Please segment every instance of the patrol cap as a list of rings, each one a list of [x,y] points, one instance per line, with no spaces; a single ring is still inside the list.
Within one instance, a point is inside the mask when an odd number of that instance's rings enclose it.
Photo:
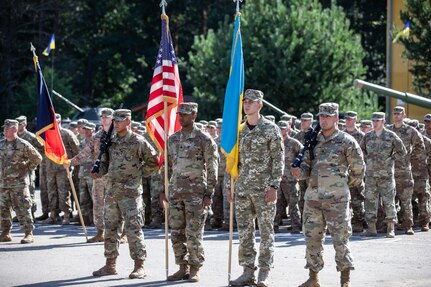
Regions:
[[[419,125],[419,121],[415,119],[411,119],[407,124],[415,128],[417,128]]]
[[[208,125],[208,121],[204,120],[200,120],[199,123],[201,123],[203,127],[206,127]]]
[[[287,121],[281,120],[277,123],[277,124],[280,129],[285,129],[289,128],[289,123]]]
[[[245,92],[243,100],[248,99],[249,99],[253,101],[262,101],[264,95],[262,91],[258,90],[251,89],[247,89]]]
[[[360,127],[372,127],[372,122],[369,120],[362,120],[360,123]]]
[[[184,102],[180,104],[179,108],[177,113],[186,114],[197,114],[198,108],[198,104],[194,102]]]
[[[319,111],[318,115],[326,115],[333,116],[338,115],[338,111],[339,105],[336,103],[323,103],[319,105]]]
[[[118,109],[114,111],[113,116],[113,120],[116,121],[123,121],[127,119],[131,119],[131,110],[127,109]]]
[[[286,121],[290,121],[292,118],[292,116],[287,114],[285,114],[281,116],[280,119],[281,120]]]
[[[405,113],[405,108],[401,106],[396,106],[395,108],[394,106],[393,113],[394,114]]]
[[[91,130],[96,128],[96,124],[89,122],[87,122],[82,128],[86,129]]]
[[[141,123],[134,121],[132,121],[131,126],[131,128],[138,129],[142,126]]]
[[[217,127],[220,128],[222,127],[223,120],[221,118],[217,118],[219,119],[216,119]]]
[[[424,121],[431,121],[431,114],[426,114],[424,117]]]
[[[357,117],[357,112],[353,111],[348,111],[344,114],[344,118],[347,119],[356,119]]]
[[[372,119],[373,121],[376,120],[385,120],[385,113],[381,112],[374,112],[372,115]]]
[[[345,119],[339,119],[338,123],[342,125],[345,125],[346,122]]]
[[[2,128],[14,128],[12,127],[18,128],[18,121],[13,119],[6,119],[4,122],[4,126],[3,124]]]
[[[61,115],[57,113],[56,112],[55,116],[57,120],[61,120]]]
[[[203,127],[201,123],[195,123],[195,125],[198,129],[202,129]]]
[[[275,116],[271,115],[268,115],[264,117],[273,122],[275,122]]]
[[[100,113],[100,117],[104,116],[109,117],[113,117],[114,110],[110,108],[104,108],[102,109],[101,109]]]
[[[308,112],[301,114],[301,115],[300,119],[303,120],[303,119],[306,120],[313,120],[313,114],[309,112]]]
[[[210,127],[217,128],[217,122],[215,121],[209,121],[207,126]]]
[[[88,122],[88,120],[86,119],[81,118],[83,119],[79,119],[77,122],[78,127],[82,127],[81,128],[85,126]]]
[[[15,119],[17,120],[19,124],[23,123],[27,123],[27,117],[23,115],[20,116]]]
[[[78,125],[76,121],[73,121],[69,123],[69,128],[77,128]]]

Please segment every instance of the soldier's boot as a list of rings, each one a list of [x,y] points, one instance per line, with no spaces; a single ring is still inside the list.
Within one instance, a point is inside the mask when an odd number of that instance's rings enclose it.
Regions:
[[[43,220],[43,224],[55,224],[57,217],[58,217],[56,212],[54,211],[52,211],[50,215],[47,219]]]
[[[10,228],[4,228],[0,236],[0,242],[8,242],[12,241],[12,238],[10,232]]]
[[[98,229],[97,232],[97,234],[93,237],[88,240],[87,239],[87,243],[103,242],[104,240],[104,230],[102,229]]]
[[[423,225],[422,223],[421,231],[428,232],[429,230],[429,223],[424,223]]]
[[[405,229],[405,234],[410,235],[414,235],[414,231],[413,231],[412,227],[409,227]]]
[[[300,234],[301,230],[299,226],[292,226],[292,229],[291,234]]]
[[[356,224],[352,224],[352,231],[355,233],[362,233],[364,229],[362,224],[360,223],[354,223]]]
[[[128,243],[128,240],[125,229],[123,229],[123,231],[120,237],[120,244],[123,244]]]
[[[146,277],[145,271],[144,268],[144,260],[138,259],[136,260],[134,260],[134,270],[130,273],[129,278],[132,279],[141,279]]]
[[[232,279],[229,283],[230,286],[238,286],[251,285],[255,285],[256,283],[255,273],[255,269],[247,267],[244,267],[243,272],[237,279],[233,280]]]
[[[200,267],[198,266],[190,266],[190,271],[189,280],[187,281],[192,282],[199,282],[200,279],[199,272]]]
[[[70,223],[70,213],[64,213],[63,219],[62,221],[62,225],[69,225]]]
[[[395,223],[393,222],[389,222],[387,225],[387,230],[386,237],[389,238],[394,238],[395,236]]]
[[[153,218],[148,226],[151,229],[158,229],[163,228],[162,219],[157,216]]]
[[[26,231],[25,234],[24,238],[21,240],[21,244],[26,244],[33,243],[34,241],[33,237],[33,233],[31,229],[30,231]]]
[[[257,287],[267,287],[269,286],[269,282],[268,278],[269,274],[269,268],[260,268],[258,274],[258,278]]]
[[[98,277],[102,276],[115,275],[117,274],[116,267],[116,258],[108,258],[107,257],[105,266],[104,266],[98,270],[93,272],[92,275]]]
[[[320,287],[320,283],[319,279],[318,272],[316,272],[310,269],[309,272],[309,276],[308,280],[299,286],[300,287]]]
[[[350,280],[350,269],[345,270],[341,271],[340,282],[341,283],[341,287],[351,287]]]
[[[376,223],[370,223],[372,222],[368,223],[368,228],[365,234],[365,236],[369,237],[373,237],[377,236]]]
[[[40,216],[35,218],[35,220],[36,220],[40,221],[45,220],[49,217],[48,213],[44,213]]]
[[[168,276],[167,279],[169,281],[175,281],[184,280],[188,280],[190,276],[190,270],[188,265],[186,264],[181,264],[179,270],[173,274]]]

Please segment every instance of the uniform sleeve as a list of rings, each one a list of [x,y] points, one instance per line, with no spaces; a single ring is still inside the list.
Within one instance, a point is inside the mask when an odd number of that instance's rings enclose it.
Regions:
[[[352,140],[346,147],[346,154],[347,162],[349,166],[349,178],[348,182],[349,188],[360,187],[362,184],[365,172],[365,166],[362,149],[359,145],[356,140]]]
[[[78,154],[80,149],[79,146],[79,141],[77,137],[72,133],[71,132],[70,137],[68,137],[69,144],[71,148],[72,152],[72,154],[71,156],[73,157]]]
[[[95,142],[92,138],[84,147],[78,154],[71,159],[71,165],[74,166],[83,164],[84,162],[88,160],[89,157],[93,157],[94,147]]]
[[[42,160],[42,156],[41,155],[31,144],[27,144],[25,149],[26,151],[26,156],[28,160],[27,162],[27,166],[29,170],[34,170],[40,164]]]
[[[366,146],[366,142],[367,140],[365,136],[364,136],[361,141],[360,143],[360,147],[363,153],[364,160],[366,163],[367,154],[368,154]]]
[[[422,136],[416,129],[412,128],[413,133],[412,142],[412,159],[415,159],[422,162],[426,162],[426,154],[424,140]]]
[[[269,155],[272,161],[271,174],[271,185],[278,186],[282,178],[284,171],[284,163],[285,165],[284,156],[284,144],[282,136],[280,130],[276,127],[275,127],[273,136],[270,140],[269,145]]]
[[[212,138],[208,138],[205,140],[204,153],[205,161],[207,176],[207,188],[204,195],[207,196],[212,197],[217,183],[218,173],[219,156],[218,151],[217,145]]]
[[[140,155],[143,160],[143,173],[144,177],[148,177],[157,169],[158,163],[158,158],[156,150],[149,144],[147,140],[143,139],[142,143],[141,144]]]
[[[393,157],[397,164],[400,168],[400,170],[405,170],[407,169],[406,164],[406,159],[407,151],[401,139],[395,134],[394,135],[394,142]]]

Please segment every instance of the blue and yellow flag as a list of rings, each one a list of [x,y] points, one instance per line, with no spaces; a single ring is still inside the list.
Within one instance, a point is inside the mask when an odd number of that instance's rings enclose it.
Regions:
[[[393,40],[392,43],[396,43],[400,37],[408,37],[410,32],[410,19],[405,25],[401,31],[399,31]]]
[[[244,64],[242,46],[242,40],[240,30],[240,15],[238,12],[235,19],[234,31],[232,43],[230,73],[225,94],[221,140],[221,148],[226,157],[226,171],[234,178],[238,178],[238,166],[239,156],[238,143],[242,113],[242,101],[244,89]]]
[[[49,56],[50,52],[50,51],[55,49],[55,36],[56,35],[52,34],[50,41],[47,48],[41,53],[45,56]]]

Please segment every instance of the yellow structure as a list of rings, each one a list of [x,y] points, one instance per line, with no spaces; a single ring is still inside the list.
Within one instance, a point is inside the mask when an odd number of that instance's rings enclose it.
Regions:
[[[402,55],[405,49],[403,45],[399,43],[392,43],[392,37],[390,37],[390,31],[392,31],[392,27],[395,26],[400,30],[405,25],[400,18],[400,11],[405,10],[404,1],[402,0],[387,0],[387,11],[388,9],[387,21],[387,87],[396,90],[416,94],[412,84],[412,76],[409,70],[411,66],[411,61],[402,57]],[[425,114],[431,113],[431,110],[414,105],[405,103],[403,101],[392,98],[391,97],[387,104],[386,113],[390,115],[391,123],[392,121],[392,110],[395,106],[400,105],[406,108],[407,115],[409,118],[416,119],[422,122]]]

